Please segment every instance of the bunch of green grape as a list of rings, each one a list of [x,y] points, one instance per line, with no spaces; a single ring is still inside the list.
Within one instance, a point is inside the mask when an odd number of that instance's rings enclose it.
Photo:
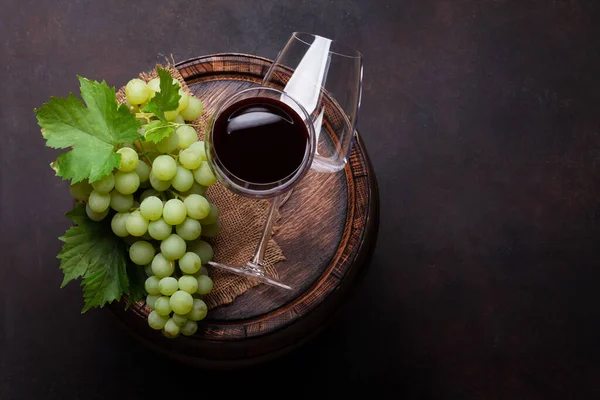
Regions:
[[[204,265],[211,260],[214,254],[210,244],[202,239],[217,236],[220,230],[219,212],[216,206],[205,197],[206,189],[217,181],[207,162],[203,141],[198,140],[196,130],[185,122],[197,119],[202,111],[202,103],[195,97],[181,92],[180,107],[167,117],[178,125],[173,133],[156,144],[144,141],[133,144],[126,144],[116,151],[121,155],[120,165],[114,172],[91,184],[84,181],[71,186],[71,193],[78,200],[86,202],[86,212],[89,218],[95,221],[103,220],[111,213],[111,227],[115,235],[123,238],[129,246],[129,257],[136,264],[143,268],[148,276],[144,286],[147,292],[146,304],[152,309],[148,317],[148,323],[151,328],[162,331],[165,336],[192,335],[197,331],[197,322],[205,318],[208,309],[202,297],[211,292],[213,284]],[[133,112],[159,90],[157,79],[146,82],[134,78],[126,86],[127,101]]]

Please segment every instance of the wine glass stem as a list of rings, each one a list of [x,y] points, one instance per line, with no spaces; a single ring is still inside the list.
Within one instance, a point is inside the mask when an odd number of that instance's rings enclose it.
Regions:
[[[253,258],[251,263],[261,266],[263,265],[264,257],[267,246],[271,236],[273,223],[275,219],[275,215],[281,201],[281,196],[277,196],[271,200],[269,212],[267,219],[265,222],[263,230]]]

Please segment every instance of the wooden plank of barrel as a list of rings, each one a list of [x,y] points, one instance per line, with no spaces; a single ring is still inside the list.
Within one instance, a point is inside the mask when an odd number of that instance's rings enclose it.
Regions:
[[[212,309],[206,319],[200,322],[198,332],[192,337],[165,338],[158,332],[148,328],[145,316],[146,311],[135,306],[125,311],[121,303],[109,307],[131,334],[154,350],[177,360],[207,368],[236,368],[274,359],[296,348],[319,333],[330,321],[368,265],[375,245],[379,221],[379,202],[376,178],[361,138],[357,135],[349,161],[344,170],[331,174],[311,172],[295,187],[291,197],[280,209],[280,228],[274,236],[287,259],[278,263],[276,267],[282,281],[292,286],[295,290],[287,291],[264,285],[258,285],[235,299],[232,303]],[[219,54],[195,58],[176,65],[189,87],[203,101],[207,116],[214,112],[219,102],[236,91],[259,83],[271,64],[270,60],[254,56],[241,54]]]

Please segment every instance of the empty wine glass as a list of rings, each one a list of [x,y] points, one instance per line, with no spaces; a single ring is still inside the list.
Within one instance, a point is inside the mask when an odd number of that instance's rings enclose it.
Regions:
[[[331,173],[343,169],[347,162],[353,144],[362,95],[363,59],[361,53],[334,40],[308,33],[294,32],[276,58],[263,78],[262,86],[277,88],[301,105],[310,115],[317,140],[317,146],[311,168],[316,171]]]

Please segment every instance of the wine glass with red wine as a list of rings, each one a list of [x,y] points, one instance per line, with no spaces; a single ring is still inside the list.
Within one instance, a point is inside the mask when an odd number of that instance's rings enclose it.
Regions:
[[[244,196],[271,199],[270,211],[254,256],[245,266],[231,266],[213,262],[208,264],[237,274],[256,278],[265,283],[287,289],[292,288],[267,276],[263,264],[263,256],[270,237],[275,212],[288,197],[294,187],[309,169],[325,173],[334,173],[343,169],[347,163],[356,133],[356,123],[361,101],[363,68],[361,53],[338,42],[318,35],[294,32],[266,73],[260,86],[236,93],[222,104],[209,125],[205,143],[210,165],[220,181],[232,191]]]
[[[316,143],[314,131],[310,116],[300,104],[283,92],[275,88],[253,87],[236,93],[224,101],[213,116],[206,131],[205,144],[208,161],[218,180],[226,187],[233,192],[246,197],[266,199],[272,199],[269,213],[254,256],[246,265],[234,266],[213,262],[208,262],[211,266],[256,279],[264,283],[286,289],[292,288],[266,275],[263,263],[264,254],[271,235],[272,224],[281,196],[292,188],[305,174],[310,167],[314,156]]]

